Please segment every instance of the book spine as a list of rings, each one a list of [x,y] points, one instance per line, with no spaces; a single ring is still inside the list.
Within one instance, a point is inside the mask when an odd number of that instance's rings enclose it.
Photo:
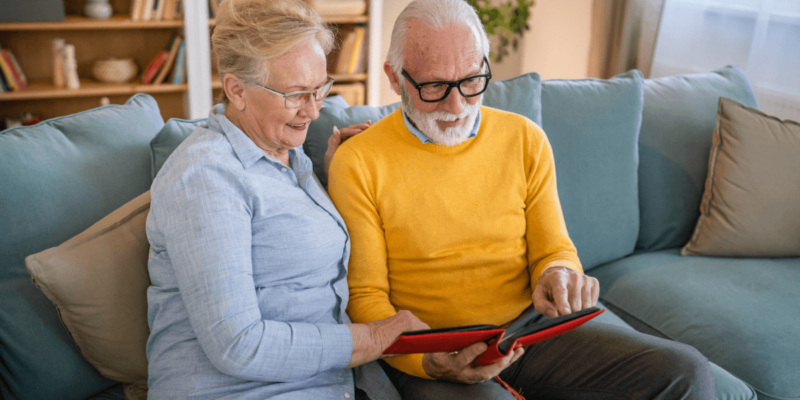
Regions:
[[[0,50],[0,73],[2,73],[9,87],[13,91],[19,91],[20,89],[14,77],[14,75],[9,64],[7,62],[4,56],[4,50]]]
[[[175,0],[165,0],[165,5],[164,9],[163,18],[165,20],[171,20],[175,19],[175,10],[176,12],[175,4]]]
[[[75,46],[67,43],[64,47],[64,66],[66,82],[68,88],[73,89],[80,89],[80,83],[77,71],[77,67],[75,55]]]
[[[148,21],[152,20],[153,8],[154,4],[154,0],[145,0],[144,3],[142,17],[142,21]]]
[[[175,62],[172,78],[172,84],[181,84],[185,83],[185,62],[186,57],[185,42],[181,42]]]
[[[356,72],[356,66],[359,60],[361,54],[361,50],[364,43],[364,35],[365,31],[363,27],[356,27],[356,38],[353,50],[351,53],[348,65],[347,73],[352,74]]]
[[[160,51],[153,59],[149,65],[148,65],[143,73],[142,78],[142,84],[149,84],[153,79],[163,63],[166,59],[167,55],[167,51]]]
[[[14,81],[19,90],[24,90],[26,87],[26,80],[18,64],[10,51],[5,49],[0,49],[0,53],[1,53],[13,76]]]
[[[165,6],[166,0],[157,0],[158,4],[156,6],[155,16],[155,20],[159,21],[164,19]]]
[[[66,86],[65,79],[63,61],[63,48],[65,44],[65,40],[61,38],[55,38],[52,40],[53,72],[53,85],[57,88],[62,88]]]
[[[140,21],[142,16],[141,15],[141,9],[142,5],[141,4],[143,0],[132,0],[131,3],[131,7],[130,12],[132,21]]]
[[[7,81],[6,80],[4,73],[3,74],[1,70],[0,72],[0,89],[2,89],[2,92],[8,92],[12,91],[11,87]]]

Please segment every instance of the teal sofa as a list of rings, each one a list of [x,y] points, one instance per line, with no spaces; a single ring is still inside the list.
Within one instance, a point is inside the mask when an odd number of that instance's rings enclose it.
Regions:
[[[601,301],[610,311],[600,316],[601,321],[692,344],[710,359],[717,382],[717,399],[800,399],[800,259],[732,259],[679,256],[679,248],[688,240],[698,216],[718,98],[722,95],[754,108],[756,100],[743,72],[735,66],[713,72],[646,80],[636,70],[607,80],[542,80],[534,73],[490,84],[484,104],[522,114],[544,127],[555,154],[559,194],[570,233],[587,273],[601,280]],[[165,159],[202,120],[162,120],[156,101],[146,94],[136,94],[124,105],[113,105],[0,132],[0,324],[0,395],[6,399],[124,399],[122,385],[101,376],[80,354],[48,299],[34,286],[24,264],[24,257],[60,244],[145,191]],[[311,157],[320,180],[326,182],[321,163],[332,126],[344,127],[368,119],[377,120],[399,107],[350,107],[339,97],[331,97],[310,127],[304,150]]]

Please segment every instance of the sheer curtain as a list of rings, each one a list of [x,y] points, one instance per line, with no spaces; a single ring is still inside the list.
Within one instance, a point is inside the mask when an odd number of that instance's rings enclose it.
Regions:
[[[665,0],[654,53],[651,72],[653,78],[674,74],[710,71],[729,64],[736,64],[744,69],[754,88],[760,111],[785,119],[800,121],[800,0]]]

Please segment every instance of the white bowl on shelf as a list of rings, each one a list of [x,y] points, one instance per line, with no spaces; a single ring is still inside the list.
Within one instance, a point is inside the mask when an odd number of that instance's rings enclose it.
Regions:
[[[106,83],[126,83],[135,77],[138,71],[138,67],[132,58],[121,59],[113,58],[113,57],[111,58],[99,59],[95,61],[92,69],[93,75],[98,81]]]

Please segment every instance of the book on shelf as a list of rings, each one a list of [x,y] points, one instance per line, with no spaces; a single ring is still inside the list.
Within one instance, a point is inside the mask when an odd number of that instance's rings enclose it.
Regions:
[[[12,89],[6,79],[5,74],[0,71],[0,92],[8,92],[12,91]]]
[[[163,20],[163,16],[165,11],[166,0],[156,0],[156,4],[153,6],[155,7],[154,12],[154,16],[153,20],[158,21]]]
[[[9,50],[0,48],[0,69],[5,79],[6,83],[11,90],[16,91],[24,90],[27,85],[27,79],[16,61],[16,59]]]
[[[172,84],[182,84],[186,83],[186,53],[185,42],[181,42],[175,62],[174,67],[172,74]]]
[[[487,343],[488,347],[486,351],[476,358],[473,364],[478,366],[491,364],[508,354],[510,350],[519,347],[525,347],[560,335],[570,331],[587,322],[606,310],[596,307],[592,307],[553,319],[538,314],[531,305],[515,319],[504,327],[492,325],[473,325],[405,332],[382,353],[386,355],[396,355],[420,353],[453,352],[482,341]]]
[[[366,28],[361,26],[356,26],[346,32],[343,36],[342,42],[334,68],[334,73],[339,74],[351,74],[361,72],[363,65],[362,61],[364,54],[364,50],[367,41]]]
[[[179,47],[183,44],[183,40],[181,36],[175,35],[170,39],[169,52],[166,60],[163,65],[160,69],[158,74],[152,83],[158,85],[164,82],[167,76],[172,70],[175,61],[177,56]]]
[[[165,0],[165,6],[163,14],[163,19],[166,20],[172,20],[176,19],[177,11],[176,4],[176,0]]]
[[[144,70],[142,74],[142,83],[146,85],[151,83],[156,76],[159,70],[168,57],[168,51],[160,50],[154,57]]]
[[[356,29],[357,35],[354,49],[352,54],[350,60],[348,68],[347,73],[351,74],[358,73],[362,72],[362,62],[366,45],[367,29],[362,27],[357,27]]]
[[[131,0],[131,4],[130,13],[132,21],[138,21],[142,20],[142,16],[143,6],[144,0]]]
[[[152,20],[153,9],[155,2],[155,0],[144,0],[142,4],[142,15],[141,20],[144,21],[148,21]]]

